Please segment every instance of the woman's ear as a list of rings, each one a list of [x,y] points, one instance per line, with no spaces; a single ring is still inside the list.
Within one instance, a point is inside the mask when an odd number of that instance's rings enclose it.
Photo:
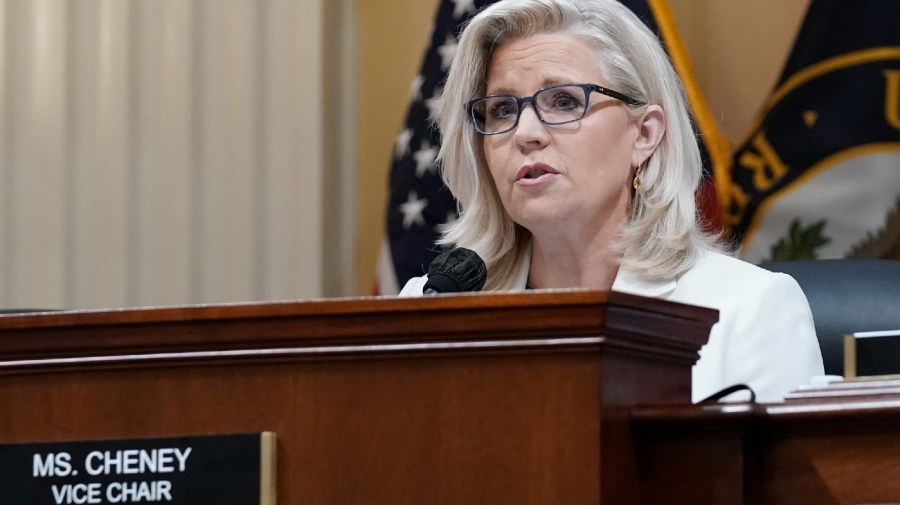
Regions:
[[[639,167],[652,155],[661,141],[664,135],[666,127],[664,110],[658,105],[649,105],[638,123],[638,135],[635,140],[633,152],[632,166]]]

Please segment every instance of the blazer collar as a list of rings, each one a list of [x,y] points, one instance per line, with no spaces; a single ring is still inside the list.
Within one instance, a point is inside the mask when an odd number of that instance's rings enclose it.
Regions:
[[[612,286],[612,291],[651,297],[658,297],[663,298],[668,296],[676,289],[676,280],[655,281],[644,278],[632,271],[620,268]],[[513,288],[513,289],[525,290],[530,269],[531,257],[531,252],[530,247],[519,266]]]
[[[664,298],[671,294],[676,289],[676,279],[657,281],[644,278],[632,271],[620,268],[612,286],[612,290],[620,292],[651,297]]]

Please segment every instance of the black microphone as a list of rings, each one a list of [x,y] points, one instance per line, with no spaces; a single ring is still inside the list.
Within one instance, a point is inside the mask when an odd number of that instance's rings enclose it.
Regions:
[[[423,288],[423,294],[454,293],[461,292],[480,291],[485,284],[487,273],[485,263],[474,251],[464,248],[456,248],[440,254],[429,266],[427,281]]]

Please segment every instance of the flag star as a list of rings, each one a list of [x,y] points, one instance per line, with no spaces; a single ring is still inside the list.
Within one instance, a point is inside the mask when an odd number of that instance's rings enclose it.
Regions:
[[[452,62],[454,56],[457,48],[457,41],[453,36],[448,34],[444,43],[438,49],[438,53],[440,54],[442,61],[442,68],[448,68]]]
[[[420,178],[427,172],[433,172],[435,168],[434,162],[439,149],[431,145],[429,141],[423,139],[420,149],[413,154],[413,158],[416,163],[416,177]]]
[[[453,0],[455,5],[454,10],[454,18],[460,19],[462,15],[469,12],[475,11],[474,0]]]
[[[413,130],[410,128],[406,128],[397,136],[395,145],[395,149],[394,158],[401,158],[409,152],[409,144],[411,139],[413,135]]]
[[[422,213],[428,203],[427,199],[419,199],[416,190],[411,190],[408,196],[408,200],[399,206],[399,210],[403,215],[403,225],[404,229],[409,229],[415,224],[421,226],[425,226],[425,221]]]
[[[425,80],[424,75],[420,74],[416,76],[411,85],[409,94],[410,96],[410,101],[416,101],[421,100],[422,96],[421,88]]]

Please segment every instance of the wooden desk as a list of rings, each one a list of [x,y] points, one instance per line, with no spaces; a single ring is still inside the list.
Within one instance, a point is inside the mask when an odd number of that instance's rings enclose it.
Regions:
[[[632,413],[643,503],[694,504],[698,503],[779,505],[881,504],[900,503],[900,380],[832,384],[825,387],[803,389],[790,396],[782,404],[723,404],[707,406],[638,407]]]
[[[638,495],[635,459],[628,424],[629,409],[636,404],[684,404],[690,401],[690,369],[717,316],[715,311],[616,293],[579,291],[491,295],[443,296],[414,299],[366,299],[0,316],[0,440],[5,443],[274,431],[278,437],[277,487],[279,504],[561,504],[634,503]]]
[[[0,440],[5,443],[274,431],[278,436],[278,504],[644,504],[900,504],[900,383],[893,381],[841,384],[799,391],[782,404],[689,405],[690,368],[716,316],[713,311],[632,296],[577,292],[394,299],[366,299],[0,316]]]

